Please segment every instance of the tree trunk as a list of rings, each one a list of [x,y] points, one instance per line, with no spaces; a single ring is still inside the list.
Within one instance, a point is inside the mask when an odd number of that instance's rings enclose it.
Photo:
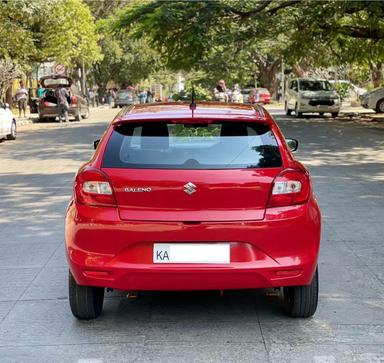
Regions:
[[[371,70],[371,76],[374,87],[375,88],[377,88],[381,86],[383,79],[383,64],[380,62],[376,64],[371,64],[370,68]]]
[[[259,77],[261,81],[261,86],[262,86],[268,89],[272,97],[276,92],[276,86],[277,82],[276,78],[277,70],[281,63],[281,58],[280,58],[270,62],[261,63],[260,61],[259,68]]]
[[[13,101],[12,88],[11,83],[7,89],[6,94],[6,101],[9,105],[11,109],[13,106]]]

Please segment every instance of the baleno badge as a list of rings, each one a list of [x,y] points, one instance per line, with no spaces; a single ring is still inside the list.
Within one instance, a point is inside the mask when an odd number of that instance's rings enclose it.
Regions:
[[[150,187],[125,187],[124,190],[126,192],[138,193],[151,192],[152,190],[152,188]]]

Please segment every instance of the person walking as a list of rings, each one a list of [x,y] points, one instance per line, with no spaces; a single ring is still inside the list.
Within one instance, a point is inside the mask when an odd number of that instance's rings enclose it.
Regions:
[[[108,89],[107,92],[107,98],[108,106],[111,107],[112,107],[112,89]]]
[[[214,94],[215,100],[219,101],[220,102],[228,102],[228,97],[226,85],[225,86],[225,82],[223,79],[219,81],[217,85],[214,89]]]
[[[147,103],[152,103],[153,101],[153,95],[149,87],[147,90],[146,104]]]
[[[17,89],[16,94],[16,99],[18,104],[19,114],[19,118],[21,118],[22,110],[25,118],[26,116],[26,111],[28,96],[28,92],[24,85],[24,81],[20,81],[20,87]]]
[[[99,93],[98,88],[95,88],[94,93],[94,98],[96,103],[96,107],[99,107]]]
[[[88,99],[90,104],[91,102],[92,107],[95,107],[95,94],[93,90],[91,89],[89,89],[88,94]]]
[[[56,93],[56,97],[58,101],[59,113],[59,119],[60,123],[63,122],[62,119],[64,116],[64,122],[69,122],[68,114],[69,108],[69,104],[68,99],[70,99],[70,91],[65,86],[61,86],[57,88]]]
[[[142,104],[146,103],[147,93],[144,89],[142,90],[140,90],[138,95],[140,104]]]
[[[238,84],[235,84],[231,95],[231,101],[235,103],[243,103],[243,96],[241,92],[240,88]]]

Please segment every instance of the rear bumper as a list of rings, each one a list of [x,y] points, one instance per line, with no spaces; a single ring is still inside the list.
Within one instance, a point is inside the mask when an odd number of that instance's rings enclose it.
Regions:
[[[39,110],[39,116],[40,118],[57,117],[59,116],[59,111],[58,107],[54,107],[50,108],[46,108],[43,110]],[[68,110],[68,114],[72,116],[76,116],[78,112],[79,108],[77,106],[75,107],[70,107]]]
[[[262,288],[310,284],[316,267],[320,240],[320,214],[316,202],[312,199],[306,205],[268,209],[264,220],[258,221],[187,224],[180,222],[124,222],[119,220],[117,210],[113,208],[98,208],[72,204],[68,207],[65,232],[67,256],[70,269],[77,282],[82,285],[98,286],[131,291],[154,290],[201,290]],[[208,242],[231,242],[231,264],[152,264],[153,242]]]

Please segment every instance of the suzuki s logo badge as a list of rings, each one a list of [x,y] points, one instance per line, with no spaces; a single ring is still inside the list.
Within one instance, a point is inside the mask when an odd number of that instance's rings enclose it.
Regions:
[[[196,185],[195,185],[191,182],[189,182],[184,185],[184,192],[188,194],[189,195],[190,195],[196,192]]]

